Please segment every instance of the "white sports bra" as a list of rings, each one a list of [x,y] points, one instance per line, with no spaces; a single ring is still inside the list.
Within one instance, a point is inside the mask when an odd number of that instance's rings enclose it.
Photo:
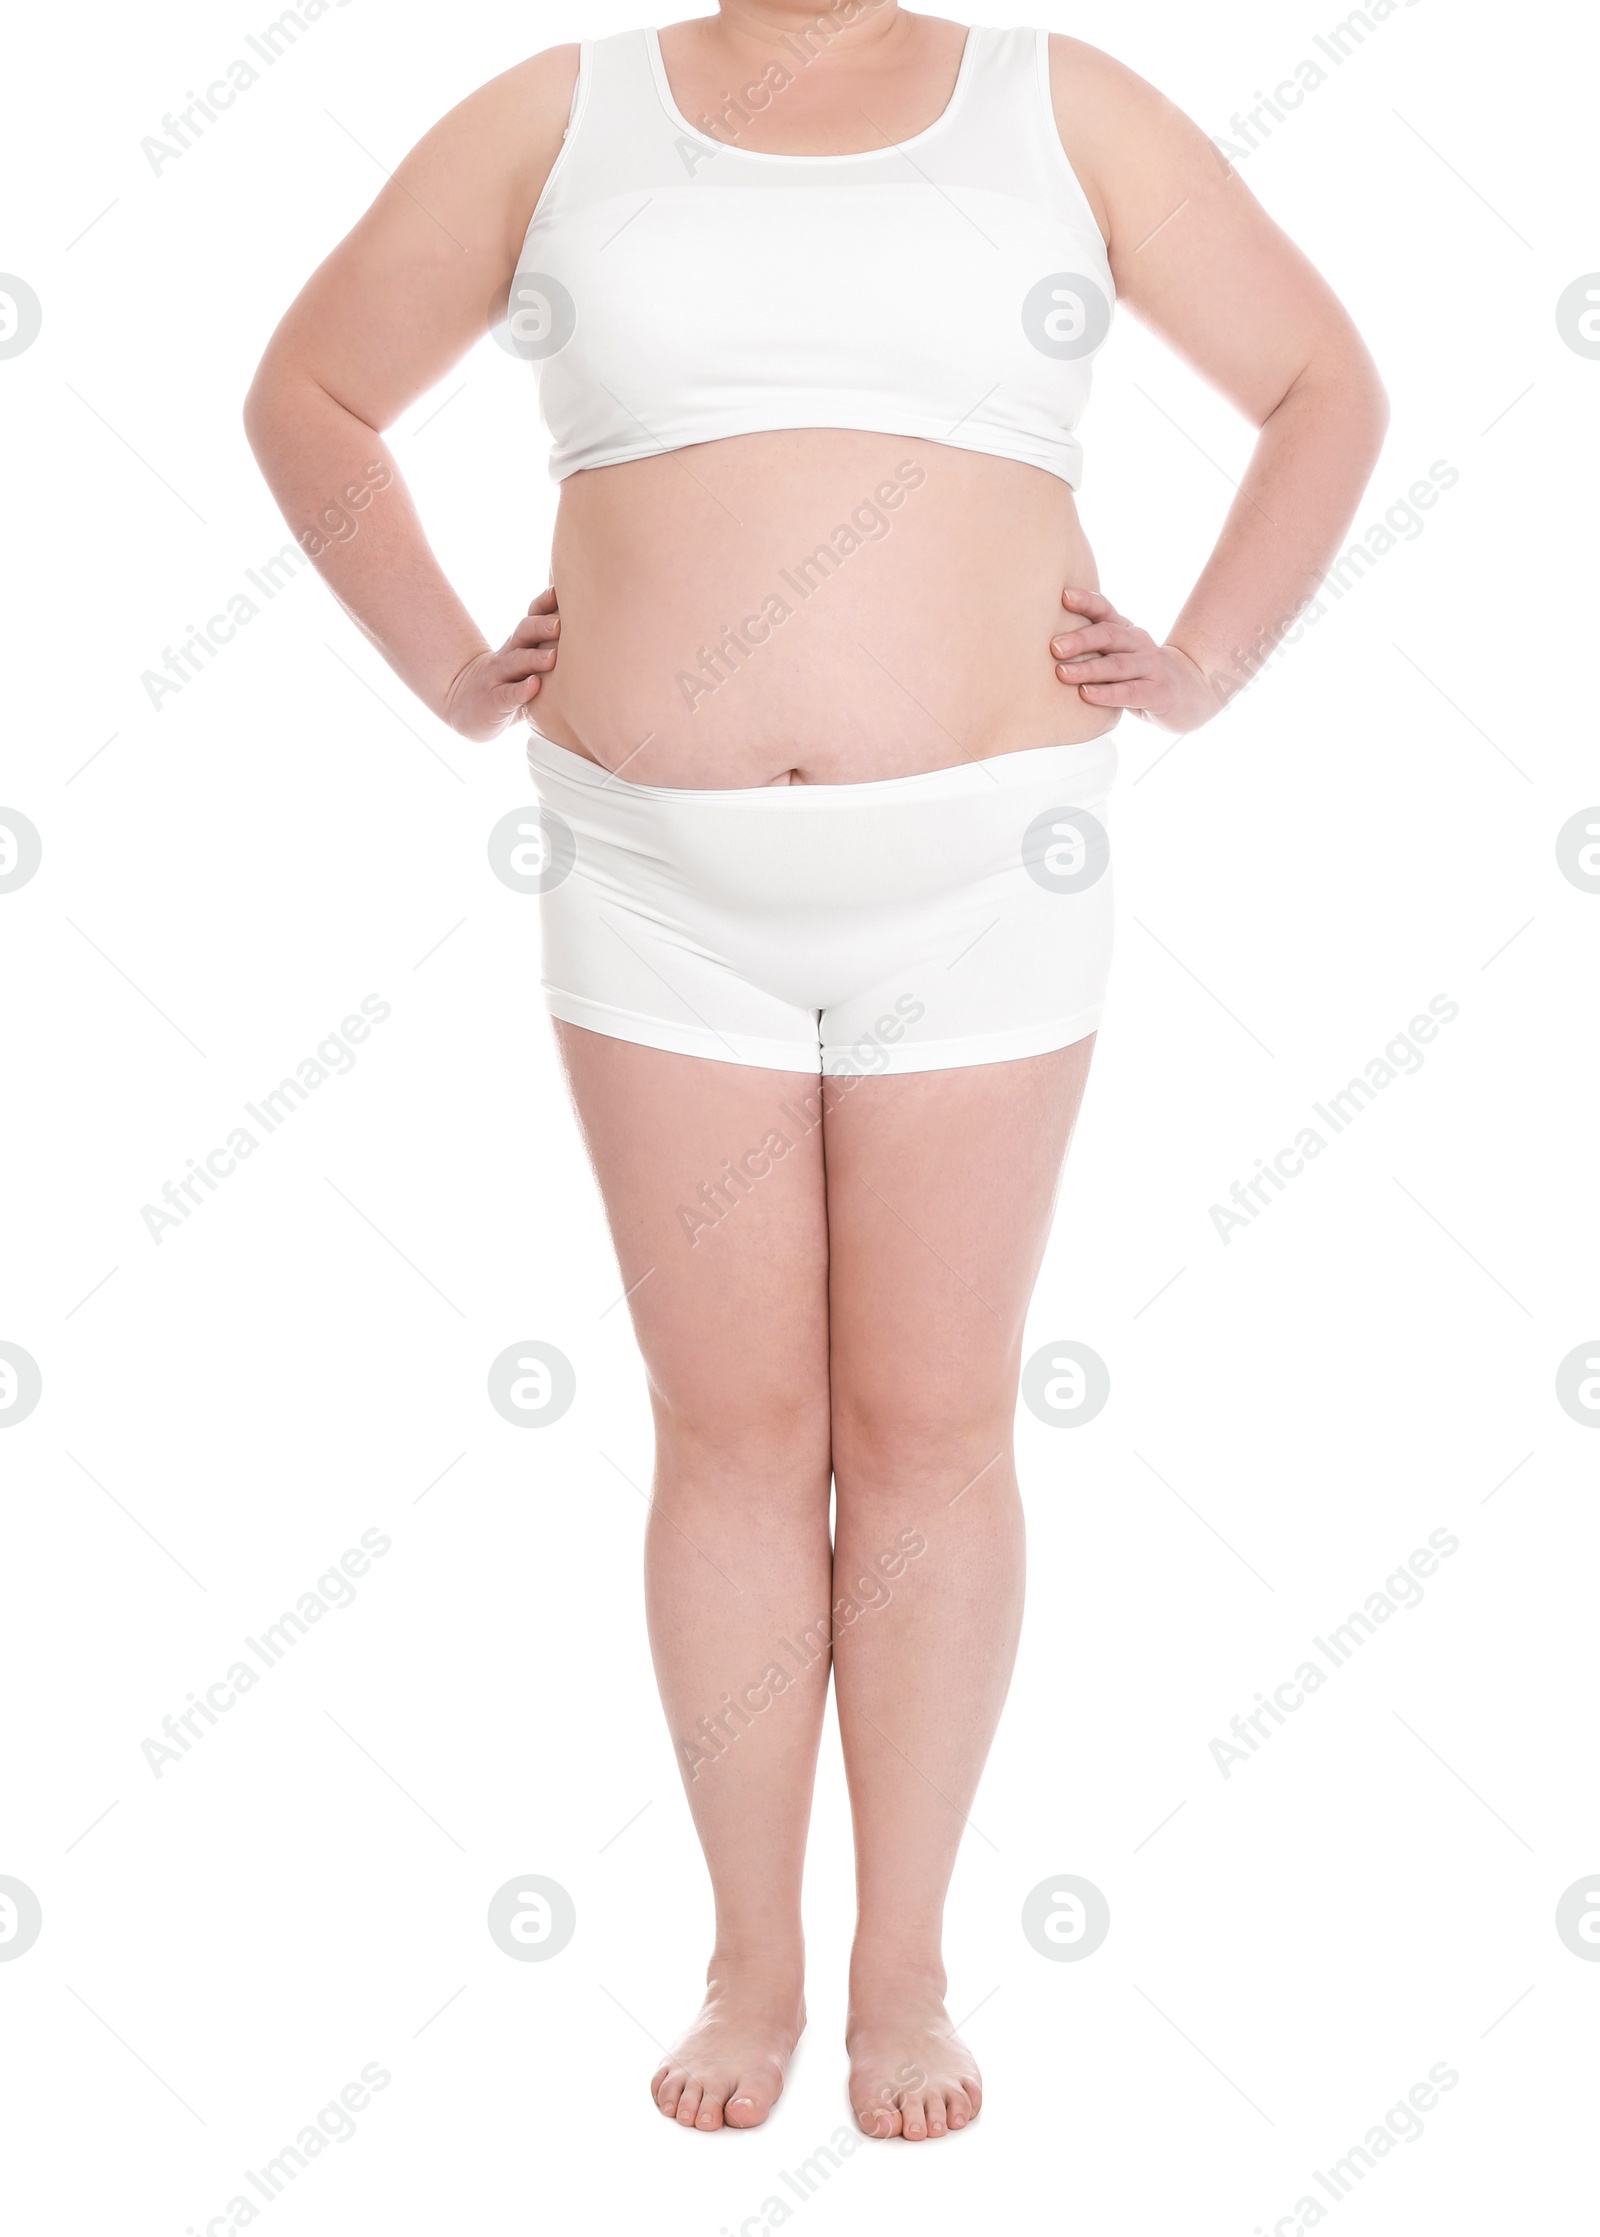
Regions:
[[[1115,292],[1103,238],[1053,121],[1045,30],[971,28],[948,108],[912,139],[859,154],[796,156],[752,150],[701,131],[675,108],[653,29],[584,42],[567,132],[526,234],[499,339],[536,366],[554,477],[742,433],[814,426],[904,434],[1024,462],[1078,486],[1083,454],[1074,433],[1089,396],[1091,359],[1110,329]],[[731,136],[804,65],[795,55],[726,103],[720,121]]]

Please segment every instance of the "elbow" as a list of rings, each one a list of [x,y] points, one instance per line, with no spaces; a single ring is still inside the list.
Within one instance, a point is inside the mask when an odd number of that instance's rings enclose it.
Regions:
[[[1363,484],[1375,468],[1383,450],[1392,417],[1390,399],[1375,368],[1370,368],[1364,377],[1349,383],[1345,390],[1345,444],[1352,471],[1358,472]]]
[[[241,419],[245,437],[258,463],[264,464],[272,427],[279,414],[278,407],[282,384],[270,348],[260,362],[242,404]]]
[[[1392,418],[1391,400],[1374,361],[1368,355],[1365,370],[1366,376],[1363,386],[1363,401],[1371,448],[1375,459],[1388,433]]]
[[[1353,462],[1361,461],[1369,472],[1380,454],[1390,426],[1392,414],[1390,399],[1374,359],[1353,328],[1339,345],[1317,353],[1290,389],[1284,401],[1299,395],[1310,412],[1327,426],[1331,438],[1336,428],[1340,445]]]
[[[1346,347],[1338,352],[1329,369],[1333,393],[1341,396],[1373,463],[1381,450],[1392,418],[1391,401],[1374,358],[1361,336],[1351,327]]]
[[[272,453],[292,440],[308,414],[325,395],[306,367],[281,346],[275,336],[264,351],[242,405],[241,416],[245,436],[259,464],[265,469]]]
[[[274,454],[299,449],[312,431],[335,426],[358,428],[375,437],[381,437],[381,426],[342,402],[320,379],[311,364],[272,343],[262,357],[241,408],[243,430],[252,451],[265,472]]]

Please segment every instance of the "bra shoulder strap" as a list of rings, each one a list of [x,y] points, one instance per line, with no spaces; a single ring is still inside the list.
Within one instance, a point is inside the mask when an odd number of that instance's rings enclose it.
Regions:
[[[1086,246],[1101,258],[1105,250],[1092,211],[1064,149],[1054,115],[1050,85],[1048,33],[1044,28],[980,29],[966,96],[939,151],[947,174],[959,168],[969,182],[1035,202],[1086,235]]]
[[[656,86],[646,32],[631,30],[583,42],[574,106],[557,172],[553,172],[546,211],[559,207],[575,210],[662,184],[687,174],[672,150],[678,129],[664,108]]]
[[[963,71],[964,82],[930,148],[968,172],[981,172],[1009,183],[1017,168],[1016,158],[1036,153],[1038,89],[1037,36],[1034,32],[972,26]]]

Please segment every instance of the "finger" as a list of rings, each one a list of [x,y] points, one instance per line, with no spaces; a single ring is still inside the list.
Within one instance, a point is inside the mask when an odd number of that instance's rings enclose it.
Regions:
[[[519,622],[507,641],[507,646],[522,645],[550,640],[560,634],[560,616],[553,614],[536,615],[530,615]]]
[[[1066,680],[1084,683],[1102,684],[1140,681],[1153,682],[1150,663],[1141,655],[1134,653],[1117,653],[1101,656],[1092,656],[1081,662],[1057,662],[1057,673]]]
[[[536,675],[521,681],[514,681],[499,685],[488,695],[498,712],[513,715],[535,697],[541,687],[542,679]]]
[[[481,687],[484,698],[492,705],[517,704],[516,695],[531,686],[538,687],[548,670],[536,668],[524,668],[513,672],[502,671],[493,677],[485,678]]]
[[[1144,712],[1150,701],[1151,695],[1149,681],[1131,683],[1116,683],[1100,685],[1083,684],[1079,687],[1082,697],[1094,704],[1131,708],[1137,712]]]
[[[1146,632],[1128,623],[1118,621],[1086,625],[1082,628],[1061,633],[1051,639],[1050,650],[1059,657],[1079,657],[1097,651],[1154,651],[1154,643]]]
[[[548,586],[531,602],[528,611],[530,615],[555,613],[558,609],[557,593],[553,584]]]
[[[555,646],[530,647],[508,647],[498,654],[488,672],[489,681],[519,680],[534,672],[547,670],[554,665],[557,655]]]
[[[1087,614],[1092,620],[1121,619],[1111,601],[1099,592],[1070,586],[1062,589],[1061,603],[1068,610]]]

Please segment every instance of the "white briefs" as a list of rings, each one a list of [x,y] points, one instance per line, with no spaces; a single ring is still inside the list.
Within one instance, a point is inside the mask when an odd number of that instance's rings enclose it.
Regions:
[[[684,790],[632,784],[534,733],[527,754],[539,796],[543,985],[550,1013],[576,1026],[659,1049],[764,1068],[826,1074],[919,1072],[1028,1057],[1065,1047],[1097,1029],[1112,952],[1112,884],[1104,809],[1118,759],[1112,737],[1031,749],[902,778],[845,784]]]

